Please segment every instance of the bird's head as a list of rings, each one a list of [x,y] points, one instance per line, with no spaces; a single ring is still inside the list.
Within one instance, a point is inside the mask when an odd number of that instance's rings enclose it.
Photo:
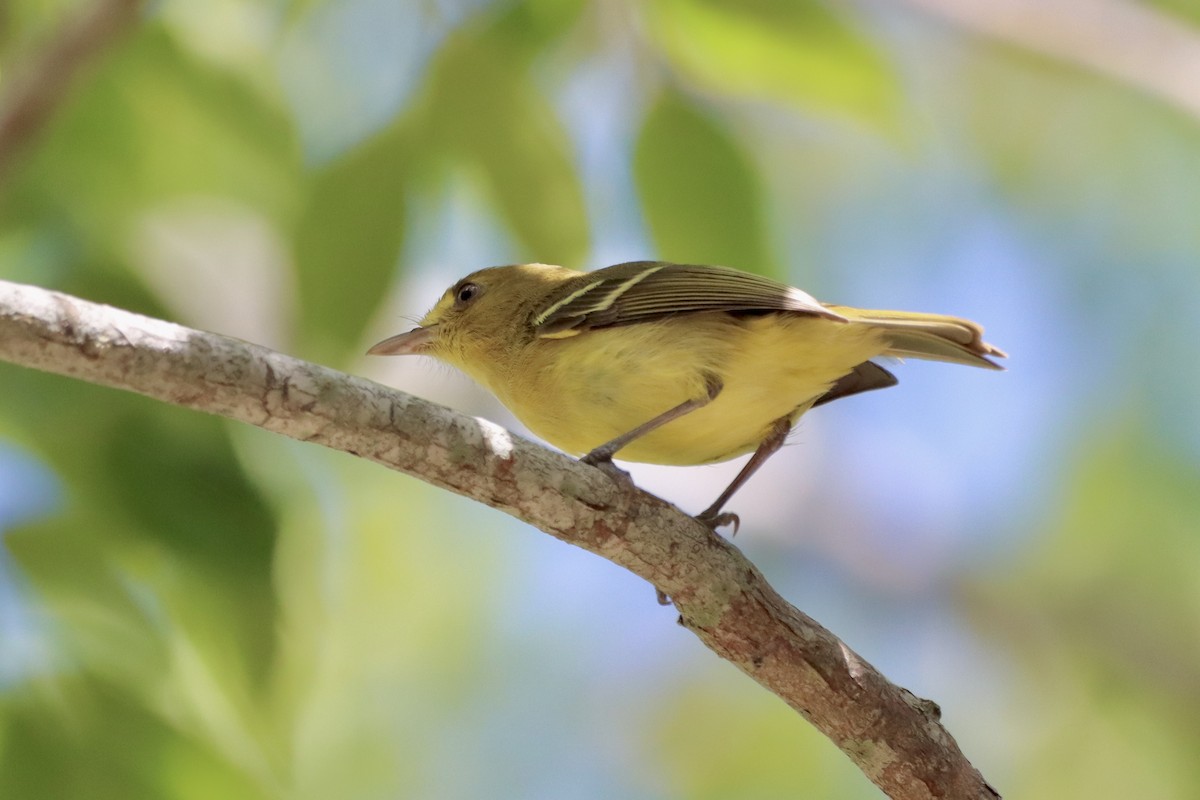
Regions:
[[[434,306],[421,320],[417,328],[381,341],[368,350],[368,355],[429,355],[451,364],[488,383],[489,372],[506,367],[506,360],[519,344],[526,342],[533,336],[531,320],[540,302],[556,285],[580,273],[560,267],[540,264],[490,267],[471,273],[448,288]]]

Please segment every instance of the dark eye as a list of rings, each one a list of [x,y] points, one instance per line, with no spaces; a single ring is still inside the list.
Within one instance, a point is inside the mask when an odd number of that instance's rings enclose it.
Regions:
[[[479,288],[477,284],[471,283],[465,283],[458,288],[456,292],[456,302],[461,305],[469,302],[478,294]]]

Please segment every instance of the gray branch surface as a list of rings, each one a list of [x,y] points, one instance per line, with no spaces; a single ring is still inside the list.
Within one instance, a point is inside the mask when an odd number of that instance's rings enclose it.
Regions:
[[[641,576],[673,600],[681,623],[710,648],[802,714],[844,752],[891,798],[998,798],[939,722],[937,706],[891,683],[831,633],[785,601],[736,547],[666,502],[587,465],[516,436],[498,426],[374,383],[236,339],[191,329],[35,287],[0,281],[0,360],[145,395],[165,402],[251,424],[283,435],[357,455],[499,509],[562,540],[588,550]]]

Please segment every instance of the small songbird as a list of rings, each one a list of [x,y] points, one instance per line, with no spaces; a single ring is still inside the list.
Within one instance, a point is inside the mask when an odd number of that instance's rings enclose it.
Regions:
[[[983,328],[966,319],[932,314],[858,309],[819,302],[805,292],[763,277],[724,267],[641,261],[585,272],[541,264],[492,267],[472,273],[451,286],[415,329],[377,343],[367,352],[374,355],[426,354],[457,367],[487,388],[535,434],[587,463],[615,471],[610,459],[671,465],[704,465],[754,453],[737,477],[698,518],[712,527],[737,522],[736,515],[721,512],[726,502],[783,443],[800,416],[813,407],[846,396],[896,384],[894,375],[870,360],[879,356],[912,357],[1002,370],[991,358],[1006,355],[982,340]]]

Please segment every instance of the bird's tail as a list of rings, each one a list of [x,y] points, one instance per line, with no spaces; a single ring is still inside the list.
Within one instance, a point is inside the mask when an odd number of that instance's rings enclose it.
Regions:
[[[1004,369],[989,357],[1005,358],[1007,354],[983,340],[983,328],[974,322],[956,317],[926,313],[860,309],[829,304],[828,309],[844,316],[853,322],[867,324],[879,329],[884,333],[888,348],[885,355],[903,358],[908,357],[949,362],[993,369]]]

